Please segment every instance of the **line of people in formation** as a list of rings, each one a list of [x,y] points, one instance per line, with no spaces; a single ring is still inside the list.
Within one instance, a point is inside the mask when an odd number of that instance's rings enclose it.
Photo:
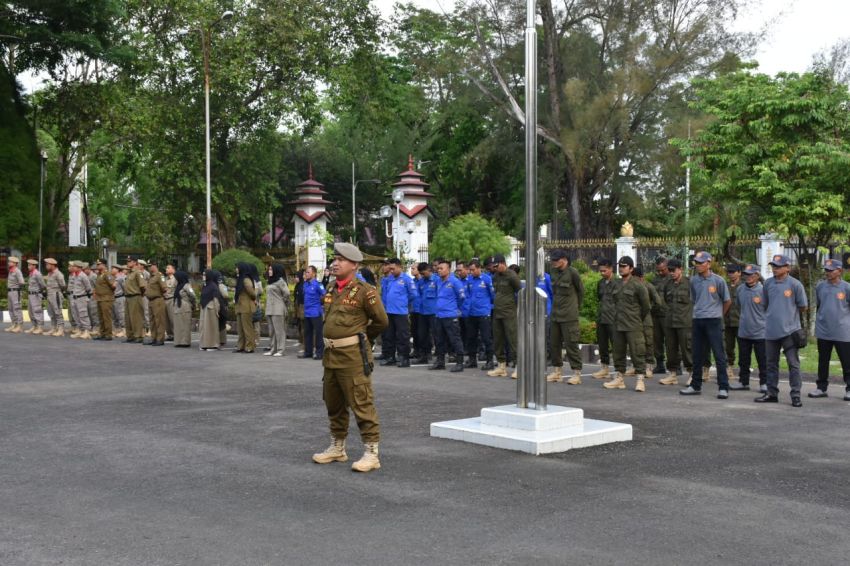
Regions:
[[[808,302],[802,283],[790,275],[791,261],[786,255],[775,255],[770,263],[774,276],[763,282],[759,265],[726,264],[728,282],[712,270],[712,256],[703,250],[694,256],[694,276],[688,277],[680,260],[658,257],[651,283],[630,256],[621,257],[616,266],[609,259],[598,260],[600,279],[596,291],[599,303],[596,325],[601,369],[591,375],[609,389],[626,389],[626,378],[635,377],[634,390],[644,392],[650,375],[663,374],[660,385],[679,386],[683,368],[686,373],[682,395],[699,395],[709,378],[710,356],[715,358],[719,399],[727,399],[730,391],[750,389],[751,365],[755,356],[762,404],[778,402],[779,357],[783,352],[788,366],[792,406],[801,406],[800,348],[805,346]],[[168,264],[164,276],[155,263],[132,259],[108,269],[105,260],[97,260],[94,272],[85,262],[70,262],[68,284],[53,258],[44,259],[48,274],[42,275],[35,260],[30,260],[27,281],[18,268],[19,258],[9,257],[8,300],[13,323],[6,332],[22,332],[21,294],[29,293],[30,334],[65,335],[61,298],[68,292],[73,338],[111,340],[113,336],[141,344],[148,327],[151,345],[163,345],[168,336],[178,348],[191,346],[191,315],[197,303],[200,307],[200,349],[210,351],[225,346],[229,292],[219,271],[206,270],[199,302],[185,273]],[[357,277],[378,288],[390,322],[381,339],[380,365],[402,367],[428,363],[431,370],[445,369],[448,355],[453,373],[481,366],[492,377],[508,377],[508,365],[515,365],[517,334],[517,294],[523,286],[515,266],[509,267],[501,254],[456,264],[454,271],[446,259],[416,264],[406,273],[399,258],[385,260],[379,282],[368,268],[362,268]],[[579,315],[585,292],[581,278],[563,249],[550,252],[551,269],[535,284],[547,294],[547,337],[550,365],[548,382],[563,382],[564,352],[573,374],[565,382],[572,385],[582,384]],[[817,308],[815,333],[819,358],[816,388],[808,397],[827,397],[831,351],[837,351],[846,387],[844,400],[850,401],[850,284],[843,280],[843,263],[832,258],[824,263],[825,278],[816,285]],[[329,281],[320,281],[314,265],[296,274],[295,312],[303,358],[323,358],[323,298]],[[257,348],[262,311],[257,307],[263,288],[255,265],[239,263],[234,295],[237,335],[236,353],[253,353]],[[270,342],[265,355],[282,356],[285,350],[285,319],[292,307],[284,267],[276,263],[267,267],[265,315],[269,323]],[[46,298],[52,329],[45,330],[40,299]],[[732,369],[738,347],[738,380]]]

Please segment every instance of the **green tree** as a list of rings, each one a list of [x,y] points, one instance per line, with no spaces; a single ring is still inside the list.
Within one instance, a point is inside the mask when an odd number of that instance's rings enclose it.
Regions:
[[[775,232],[788,239],[805,266],[803,274],[811,295],[817,251],[833,241],[846,242],[850,234],[850,115],[850,95],[846,86],[836,83],[829,73],[779,74],[776,78],[743,70],[710,80],[697,81],[695,107],[714,118],[691,142],[679,139],[675,143],[694,158],[691,168],[700,185],[703,198],[756,214],[762,231]]]
[[[433,258],[440,257],[451,259],[468,261],[472,257],[482,258],[495,254],[508,254],[511,250],[506,236],[493,221],[485,219],[477,213],[470,213],[457,217],[435,231],[434,235],[429,247],[429,256]]]

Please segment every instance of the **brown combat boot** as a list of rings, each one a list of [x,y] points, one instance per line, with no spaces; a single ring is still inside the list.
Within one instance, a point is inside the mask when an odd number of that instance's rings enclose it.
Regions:
[[[608,365],[603,365],[600,370],[597,371],[591,374],[594,379],[606,379],[610,377],[610,371]]]
[[[624,375],[628,377],[634,376],[636,375],[636,371],[634,367],[629,367],[631,368],[628,368]]]
[[[32,331],[32,334],[35,335],[40,335],[44,334],[44,332],[40,326],[36,326]]]
[[[635,389],[636,392],[644,392],[646,391],[645,380],[643,375],[638,375],[636,384]]]
[[[499,362],[498,366],[494,369],[487,372],[488,376],[495,377],[507,377],[507,364],[503,362]]]
[[[64,337],[65,334],[64,327],[60,326],[58,326],[52,334],[52,336],[57,337]]]
[[[566,381],[567,384],[572,385],[579,385],[582,383],[581,376],[582,378],[581,370],[574,370],[574,373],[572,377]]]
[[[345,439],[338,439],[331,436],[331,444],[323,452],[319,453],[313,454],[312,459],[315,463],[322,464],[326,464],[334,462],[346,462],[348,459],[345,449]]]
[[[351,469],[358,472],[368,472],[380,469],[380,464],[378,456],[379,450],[379,443],[365,443],[365,449],[362,457],[357,461],[352,464]]]
[[[84,340],[90,340],[93,338],[88,330],[84,330],[78,337],[79,339]]]
[[[667,376],[659,380],[659,383],[663,385],[679,385],[678,378],[675,372],[668,372]]]
[[[36,326],[32,326],[28,329],[23,331],[23,333],[28,334],[32,334],[35,332]]]
[[[18,324],[14,324],[9,332],[12,333],[22,333],[22,325]]]
[[[624,382],[623,375],[619,371],[612,380],[605,383],[602,385],[607,389],[625,389],[626,387]]]
[[[558,383],[563,381],[562,374],[562,367],[554,367],[552,371],[546,377],[546,381],[552,383]]]

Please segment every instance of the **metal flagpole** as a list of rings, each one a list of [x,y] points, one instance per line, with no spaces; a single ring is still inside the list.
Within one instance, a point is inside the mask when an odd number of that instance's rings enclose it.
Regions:
[[[525,258],[526,286],[521,295],[519,303],[519,340],[517,406],[526,409],[531,401],[537,410],[546,410],[546,392],[545,369],[539,362],[539,354],[545,351],[545,339],[541,340],[543,320],[539,307],[540,299],[536,285],[540,263],[537,250],[537,139],[536,135],[537,113],[537,61],[536,0],[528,0],[525,36],[525,154],[526,175]]]

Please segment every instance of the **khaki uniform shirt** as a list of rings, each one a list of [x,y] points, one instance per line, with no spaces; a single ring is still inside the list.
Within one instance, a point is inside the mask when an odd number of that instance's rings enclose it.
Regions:
[[[667,309],[665,320],[665,326],[673,328],[688,328],[692,327],[693,314],[693,305],[691,297],[690,281],[688,277],[683,276],[678,284],[671,279],[668,284],[664,287],[664,299]]]
[[[167,300],[173,299],[177,283],[175,277],[172,275],[166,277],[165,280],[166,289],[163,297]]]
[[[66,288],[66,284],[64,274],[59,270],[57,269],[51,273],[48,273],[46,280],[46,285],[48,292],[64,292]]]
[[[148,299],[152,299],[160,297],[163,297],[166,290],[166,286],[160,273],[151,276],[147,283],[147,287],[145,295]]]
[[[579,312],[583,301],[584,289],[579,272],[574,268],[569,266],[562,271],[555,269],[550,273],[553,296],[553,302],[551,316],[552,322],[577,322],[579,318]]]
[[[43,277],[41,273],[36,271],[29,275],[28,282],[28,292],[31,294],[38,293],[36,294],[41,294],[45,292],[47,288]]]
[[[105,273],[97,275],[94,288],[96,301],[100,302],[105,301],[114,301],[114,290],[116,285],[111,274]]]
[[[506,269],[504,273],[500,273],[496,272],[492,274],[492,280],[495,293],[495,299],[493,313],[493,318],[502,319],[515,317],[517,313],[517,303],[516,294],[520,291],[522,284],[517,274],[511,269]]]
[[[616,308],[615,329],[622,332],[637,331],[642,331],[645,318],[649,314],[651,309],[648,291],[645,285],[634,277],[629,277],[628,281],[619,280],[613,292]]]
[[[335,283],[322,299],[325,313],[323,336],[329,339],[340,339],[365,333],[371,343],[379,336],[388,325],[388,318],[376,288],[354,277],[340,290]],[[328,368],[362,367],[363,362],[358,343],[350,346],[325,350],[323,365]],[[369,361],[373,360],[371,349],[367,347],[367,354]]]
[[[92,290],[91,283],[88,277],[85,273],[81,272],[72,277],[69,283],[69,290],[73,298],[80,298],[83,296],[91,296]]]
[[[736,299],[738,289],[742,283],[742,280],[739,280],[738,284],[733,285],[732,282],[728,283],[728,287],[730,298],[732,302],[729,309],[724,317],[725,327],[730,328],[736,328],[739,326],[740,314],[740,308]]]
[[[141,271],[135,268],[127,277],[124,284],[125,296],[133,296],[142,294],[146,287],[147,283]]]

